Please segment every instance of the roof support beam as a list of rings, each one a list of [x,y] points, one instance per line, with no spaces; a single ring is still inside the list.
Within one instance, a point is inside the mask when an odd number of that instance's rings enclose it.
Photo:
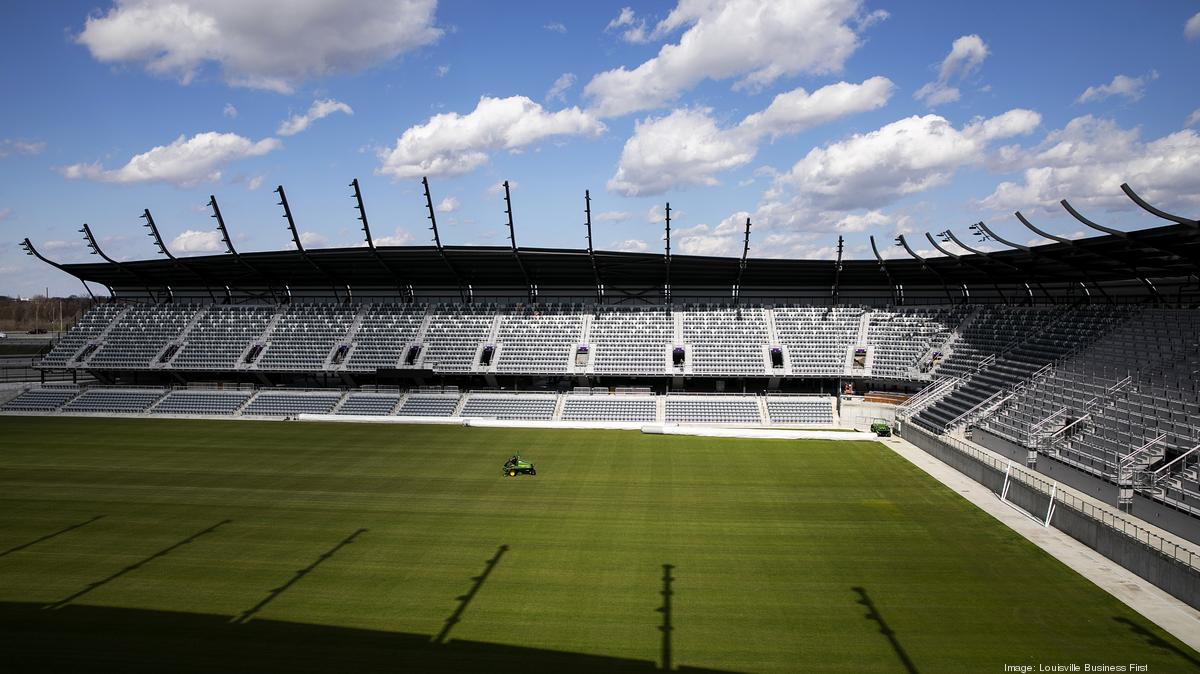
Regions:
[[[970,266],[987,276],[991,277],[987,270],[977,264],[970,258],[966,258],[949,250],[938,243],[930,233],[926,232],[925,235],[929,242],[938,250],[949,257],[953,259],[961,265]],[[993,281],[992,285],[1002,300],[1005,304],[1009,303],[1008,298],[999,285]],[[944,242],[950,241],[950,234],[948,230],[938,233]]]
[[[1122,239],[1129,239],[1128,233],[1100,225],[1086,218],[1070,205],[1068,200],[1064,199],[1059,202],[1071,216],[1086,226],[1103,233],[1112,235]],[[1137,270],[1136,263],[1123,256],[1119,257],[1111,254],[1106,254],[1109,258],[1117,261],[1128,269],[1132,275],[1138,279],[1151,294],[1157,303],[1162,301],[1161,295],[1153,283]],[[1179,257],[1176,253],[1151,246],[1156,249],[1175,257]]]
[[[740,301],[740,289],[743,277],[747,264],[750,245],[750,240],[751,222],[749,216],[746,221],[744,237],[744,245],[741,258],[739,264],[737,277],[732,289],[733,304],[737,305]]]
[[[602,304],[604,297],[604,288],[595,255],[593,245],[591,214],[590,203],[590,191],[585,189],[585,221],[587,236],[588,253],[593,273],[596,293],[596,300],[598,304]]]
[[[470,283],[464,284],[461,276],[446,254],[441,242],[437,226],[435,212],[432,200],[427,177],[423,177],[422,180],[428,213],[428,219],[430,220],[436,249],[439,255],[456,280],[461,301],[468,304],[472,303],[473,295]]]
[[[32,256],[41,261],[80,280],[91,298],[96,301],[95,295],[87,284],[86,280],[81,276],[72,272],[62,265],[41,255],[34,246],[29,238],[25,238],[20,244],[27,255]],[[111,287],[105,285],[111,296],[115,297]]]
[[[353,197],[356,201],[356,208],[359,213],[358,219],[362,224],[362,228],[367,246],[381,266],[396,279],[399,296],[406,302],[412,302],[415,294],[412,285],[400,274],[387,263],[375,247],[369,226],[358,180],[356,178],[348,185],[354,189]]]
[[[1034,251],[1031,247],[1011,242],[1004,239],[998,235],[987,226],[985,222],[979,221],[971,228],[985,238],[990,238],[1002,244],[1029,254],[1035,259],[1043,256],[1039,253]],[[1047,297],[1051,296],[1041,283],[1034,283]],[[1034,269],[1031,267],[1024,270],[1026,274],[1032,276]]]
[[[832,291],[833,306],[840,305],[840,274],[842,270],[842,261],[844,249],[844,240],[843,236],[839,235],[837,249],[834,273],[834,281]]]
[[[909,255],[920,262],[923,268],[936,276],[941,284],[951,304],[955,303],[954,298],[948,287],[943,276],[935,269],[930,266],[925,259],[918,255],[907,243],[903,234],[896,236],[897,245],[903,247]]]
[[[869,236],[872,250],[879,264],[879,268],[887,278],[891,290],[893,305],[903,305],[903,296],[902,287],[896,283],[887,268],[886,263],[878,251],[873,235]]]
[[[667,305],[672,304],[670,269],[671,264],[670,241],[670,205],[667,201],[665,209],[665,281],[663,286],[664,300]]]
[[[113,265],[138,281],[145,289],[147,294],[153,302],[158,302],[158,297],[151,289],[149,281],[135,272],[129,269],[123,264],[110,257],[101,249],[88,224],[85,222],[79,232],[84,234],[84,238],[93,254],[99,255],[103,259]]]
[[[349,289],[346,284],[336,280],[313,259],[304,248],[282,185],[278,185],[274,192],[278,194],[280,199],[278,203],[283,209],[283,216],[286,220],[295,246],[307,263],[319,273],[330,281],[330,287],[335,301],[340,301],[338,290],[339,283],[347,288],[347,302],[349,298]]]
[[[148,208],[144,210],[141,217],[146,220],[144,226],[150,229],[150,235],[153,239],[156,246],[160,252],[172,261],[175,266],[189,272],[202,282],[213,303],[217,302],[216,297],[207,279],[193,268],[176,258],[169,250],[166,246]]]
[[[950,229],[944,231],[952,242],[953,242],[961,248],[977,256],[981,259],[991,261],[1020,272],[1026,276],[1030,273],[1026,268],[994,257],[992,253],[972,248],[959,239]],[[1033,292],[1028,283],[1022,283],[1026,289],[1027,299],[1026,301],[1032,303],[1033,299]],[[1038,283],[1039,288],[1049,298],[1049,293]],[[976,231],[976,225],[971,225],[972,231]]]
[[[277,303],[282,303],[271,279],[242,258],[234,246],[231,239],[214,195],[210,195],[210,200],[207,205],[214,211],[210,217],[216,219],[218,229],[227,248],[227,252],[233,255],[236,261],[265,283],[273,301]],[[290,294],[285,297],[290,298]]]
[[[1120,187],[1125,194],[1129,198],[1138,206],[1157,217],[1180,224],[1187,225],[1194,228],[1200,226],[1200,222],[1193,219],[1189,219],[1174,215],[1161,210],[1153,206],[1144,200],[1126,183],[1122,183]]]
[[[1017,211],[1013,214],[1024,226],[1037,235],[1056,242],[1066,244],[1073,248],[1078,249],[1074,241],[1070,239],[1059,237],[1039,229],[1026,219],[1021,212]],[[1111,302],[1111,298],[1102,286],[1096,282],[1085,266],[1075,264],[1064,259],[1054,258],[1060,263],[1075,269],[1107,300]],[[1048,257],[1052,257],[1048,254],[1042,253]],[[1086,287],[1081,280],[1081,286]]]
[[[503,181],[505,206],[506,206],[505,212],[507,217],[507,224],[512,251],[518,266],[525,280],[529,302],[532,304],[537,302],[537,287],[532,281],[521,259],[518,246],[515,237],[515,229],[513,215],[509,181]]]

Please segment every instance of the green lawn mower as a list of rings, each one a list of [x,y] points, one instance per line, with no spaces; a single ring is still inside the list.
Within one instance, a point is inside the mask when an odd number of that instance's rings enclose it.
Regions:
[[[889,437],[893,434],[889,423],[881,419],[875,419],[870,426],[870,431],[874,433],[879,437]]]
[[[518,453],[505,462],[502,470],[502,474],[508,477],[514,477],[520,475],[536,475],[536,470],[533,463],[520,458]]]

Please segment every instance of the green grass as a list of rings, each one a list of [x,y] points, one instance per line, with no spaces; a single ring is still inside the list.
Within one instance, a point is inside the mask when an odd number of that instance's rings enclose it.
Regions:
[[[654,670],[667,658],[682,671],[1001,672],[1005,663],[1147,663],[1152,673],[1196,670],[1197,654],[876,442],[761,441],[644,435],[619,431],[500,430],[426,426],[0,417],[0,657],[31,667],[132,671],[243,670],[626,672]],[[537,477],[501,478],[499,465],[516,450],[537,464]],[[664,565],[671,565],[669,611],[664,611]]]

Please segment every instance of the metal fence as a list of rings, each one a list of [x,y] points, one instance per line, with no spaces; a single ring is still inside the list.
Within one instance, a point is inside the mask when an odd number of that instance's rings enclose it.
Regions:
[[[1008,471],[1010,479],[1017,481],[1055,501],[1056,507],[1063,506],[1073,509],[1094,521],[1135,541],[1161,554],[1200,573],[1200,553],[1166,539],[1135,523],[1126,517],[1097,506],[1062,490],[1053,490],[1054,483],[1046,480],[1025,468],[1006,459],[1002,459],[952,436],[944,435],[935,435],[913,424],[905,424],[904,433],[915,432],[943,443],[1002,474]]]

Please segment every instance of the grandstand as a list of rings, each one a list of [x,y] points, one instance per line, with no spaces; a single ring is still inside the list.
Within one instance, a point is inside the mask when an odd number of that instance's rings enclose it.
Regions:
[[[1097,224],[1068,208],[1067,212],[1098,235],[1079,239],[1054,238],[1020,217],[1018,222],[1050,243],[1029,246],[1010,243],[982,224],[976,227],[1004,249],[922,259],[899,237],[907,257],[885,259],[874,245],[870,260],[794,260],[748,257],[750,229],[742,259],[665,254],[521,248],[443,246],[435,232],[434,246],[376,247],[363,219],[366,247],[237,253],[222,219],[217,224],[229,252],[223,255],[61,265],[45,259],[27,239],[26,251],[109,293],[38,364],[43,371],[85,373],[101,383],[90,387],[35,386],[2,405],[4,413],[184,415],[265,418],[318,414],[342,417],[433,417],[540,422],[837,427],[846,386],[913,395],[896,409],[897,419],[930,432],[1001,440],[1072,470],[1198,516],[1200,444],[1198,369],[1200,227],[1192,220],[1162,212],[1124,187],[1133,203],[1171,224],[1127,233]],[[150,219],[151,234],[167,253]]]

